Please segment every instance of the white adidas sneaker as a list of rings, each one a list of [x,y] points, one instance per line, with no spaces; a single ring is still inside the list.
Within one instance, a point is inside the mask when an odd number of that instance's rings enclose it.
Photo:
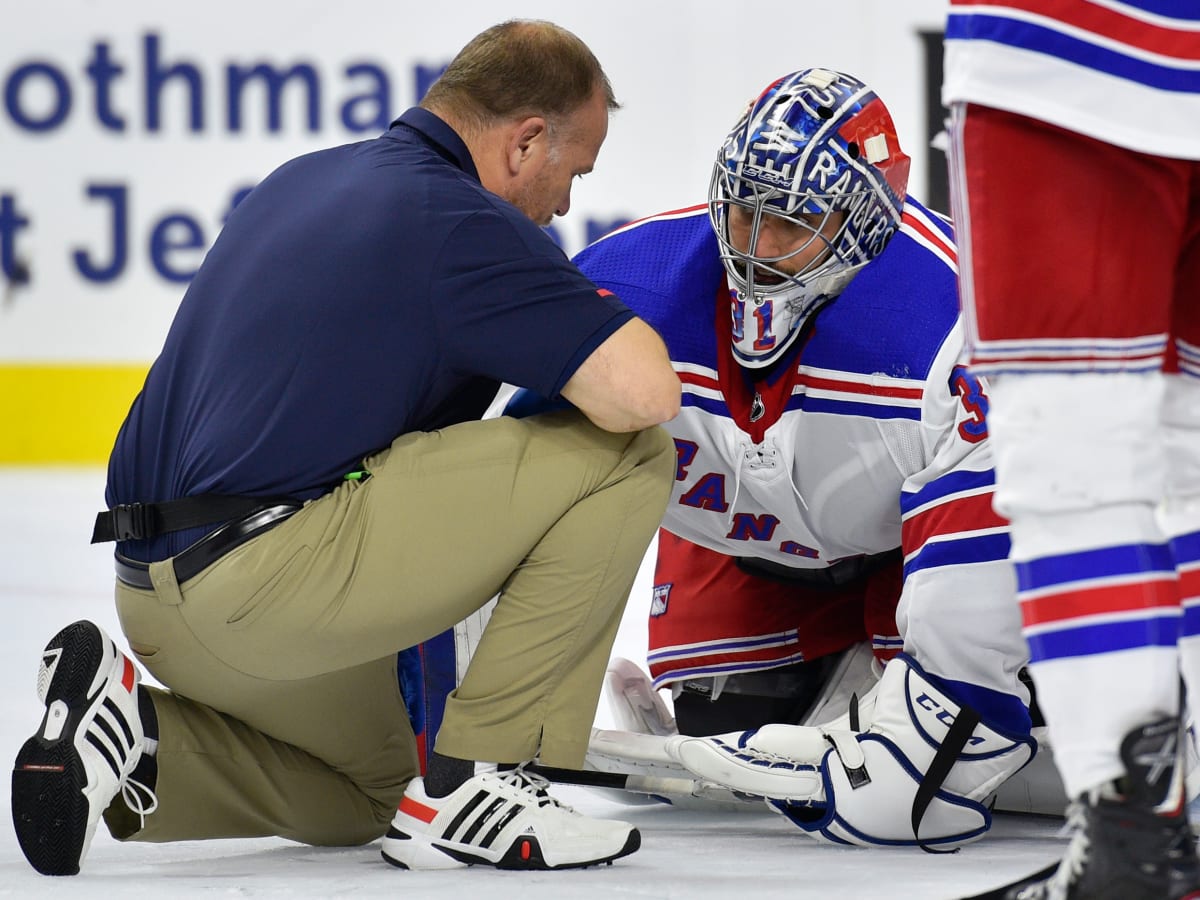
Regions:
[[[14,826],[22,851],[35,870],[47,875],[77,875],[102,813],[119,792],[123,792],[130,807],[146,816],[158,806],[152,791],[128,778],[141,757],[145,735],[138,710],[137,687],[141,677],[136,668],[103,630],[89,621],[79,621],[61,630],[46,646],[39,671],[37,692],[47,708],[37,732],[24,743],[16,758],[12,779],[11,803]]]
[[[475,863],[505,869],[556,869],[584,867],[612,861],[635,852],[640,846],[640,832],[628,823],[588,818],[557,801],[547,793],[548,781],[519,768],[504,771],[479,773],[445,798],[429,798],[422,777],[411,781],[381,847],[384,860],[398,867],[416,870],[461,868]]]

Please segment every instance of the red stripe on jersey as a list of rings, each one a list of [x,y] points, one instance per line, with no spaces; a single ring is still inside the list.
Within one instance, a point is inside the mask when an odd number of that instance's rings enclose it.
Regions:
[[[652,215],[633,220],[609,233],[615,233],[647,222],[666,217],[686,214],[696,212],[703,209],[707,209],[708,203],[703,203],[692,206],[656,213]]]
[[[1200,569],[1194,569],[1179,572],[1179,594],[1182,600],[1188,600],[1200,597]]]
[[[980,494],[952,499],[929,508],[904,520],[902,527],[902,544],[905,555],[917,550],[933,537],[1007,526],[1008,522],[992,509],[993,491],[988,491]]]
[[[598,288],[597,291],[598,295],[602,297],[610,296],[614,296],[613,292],[602,288]]]
[[[953,261],[957,262],[956,249],[942,233],[936,229],[932,228],[912,214],[904,213],[902,217],[902,225],[907,225],[927,240],[932,243]]]
[[[905,399],[920,400],[923,395],[923,388],[891,387],[816,377],[801,373],[798,383],[807,388],[865,395]]]
[[[399,811],[427,823],[431,823],[437,814],[438,811],[406,795],[403,796],[399,805]]]
[[[685,371],[677,371],[677,376],[683,384],[690,384],[710,389],[716,391],[720,392],[720,385],[718,381],[711,376]]]
[[[1177,27],[1151,23],[1100,5],[1092,0],[952,0],[952,6],[996,7],[1022,11],[1052,18],[1066,25],[1078,28],[1100,37],[1149,52],[1185,60],[1200,61],[1200,31],[1185,28],[1182,20]]]
[[[1179,597],[1175,579],[1155,580],[1068,591],[1021,600],[1022,617],[1025,627],[1054,623],[1082,617],[1160,608],[1179,608]]]

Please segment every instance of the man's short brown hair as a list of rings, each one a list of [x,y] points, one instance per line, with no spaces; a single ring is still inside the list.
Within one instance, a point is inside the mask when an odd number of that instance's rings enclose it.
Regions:
[[[419,104],[435,112],[442,110],[475,127],[484,127],[496,121],[535,115],[554,120],[583,106],[599,86],[604,92],[609,109],[619,108],[608,79],[592,51],[576,35],[550,22],[534,20],[513,20],[491,27],[471,40],[456,56]]]

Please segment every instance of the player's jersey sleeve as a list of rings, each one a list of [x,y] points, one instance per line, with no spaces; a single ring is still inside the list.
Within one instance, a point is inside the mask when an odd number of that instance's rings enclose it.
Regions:
[[[924,465],[905,478],[900,499],[905,580],[896,618],[907,651],[933,675],[950,682],[958,698],[980,709],[987,719],[1016,728],[1027,724],[1028,693],[1016,676],[1027,657],[1015,595],[1015,576],[1008,560],[1009,538],[1007,522],[992,510],[994,471],[986,424],[987,403],[986,384],[958,363],[964,338],[961,318],[947,337],[932,368],[924,396],[922,418],[927,442]]]

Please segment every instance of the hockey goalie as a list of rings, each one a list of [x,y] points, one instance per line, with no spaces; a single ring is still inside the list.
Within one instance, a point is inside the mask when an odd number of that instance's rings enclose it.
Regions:
[[[581,252],[575,262],[601,288],[615,292],[663,335],[683,386],[683,410],[668,426],[677,447],[676,485],[661,532],[650,616],[649,687],[629,687],[620,666],[610,678],[646,702],[631,704],[625,730],[596,734],[589,759],[594,768],[694,785],[697,796],[764,798],[805,833],[837,844],[953,847],[984,835],[991,823],[990,803],[1003,787],[1025,794],[1016,807],[1061,813],[1065,802],[1058,784],[1013,787],[1010,781],[1036,754],[1028,686],[1019,676],[1026,659],[1005,521],[992,510],[993,464],[988,441],[986,385],[960,365],[965,326],[958,308],[953,227],[906,192],[909,163],[884,102],[857,77],[811,68],[770,83],[746,109],[718,151],[706,204],[642,219],[609,234]],[[661,714],[654,720],[654,692],[668,686],[674,697],[673,725]],[[537,408],[518,396],[510,413]],[[635,728],[679,734],[638,737]]]

